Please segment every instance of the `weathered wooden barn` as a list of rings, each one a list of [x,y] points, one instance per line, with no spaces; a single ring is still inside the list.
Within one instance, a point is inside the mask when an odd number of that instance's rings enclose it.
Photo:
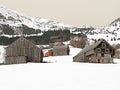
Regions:
[[[71,46],[79,48],[84,48],[87,43],[87,38],[85,37],[72,36],[71,38],[70,36],[70,42]]]
[[[43,54],[42,49],[36,46],[36,45],[25,38],[24,37],[20,37],[20,38],[7,47],[6,50],[5,64],[16,64],[20,63],[33,62],[42,62],[43,60]]]
[[[83,50],[74,57],[73,56],[73,61],[76,62],[84,62],[99,63],[113,63],[113,57],[115,54],[115,50],[106,40],[102,39],[98,41],[92,45],[84,48]]]
[[[50,43],[53,42],[53,43],[58,42],[63,42],[64,40],[63,32],[61,30],[59,34],[55,36],[51,36],[50,39]]]
[[[120,44],[118,44],[114,45],[116,44],[111,45],[115,48],[115,53],[114,58],[116,58],[120,59]]]
[[[58,35],[59,36],[54,36],[50,37],[50,41],[55,42],[62,42],[63,41],[63,37]]]
[[[53,56],[60,56],[65,55],[69,55],[70,49],[69,51],[69,46],[63,45],[59,45],[57,46],[53,46]]]

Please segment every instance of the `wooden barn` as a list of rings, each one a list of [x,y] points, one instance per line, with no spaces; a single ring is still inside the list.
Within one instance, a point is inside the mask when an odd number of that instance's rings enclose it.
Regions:
[[[115,50],[108,42],[103,39],[102,39],[98,41],[92,45],[84,48],[83,50],[74,57],[73,56],[73,61],[76,62],[84,62],[99,63],[113,63],[113,57],[115,54]]]
[[[84,48],[87,43],[87,38],[85,37],[72,36],[71,38],[70,36],[70,42],[71,46],[78,48]]]
[[[42,49],[38,47],[34,44],[28,40],[23,37],[20,37],[20,38],[7,47],[6,50],[5,64],[16,64],[20,63],[33,62],[42,62],[43,60],[43,54]]]
[[[58,35],[59,36],[52,36],[50,37],[50,41],[55,42],[62,42],[63,41],[63,37]]]
[[[53,46],[53,56],[60,56],[65,55],[69,55],[69,50],[70,52],[69,47],[70,46],[63,45],[59,45],[57,46]]]

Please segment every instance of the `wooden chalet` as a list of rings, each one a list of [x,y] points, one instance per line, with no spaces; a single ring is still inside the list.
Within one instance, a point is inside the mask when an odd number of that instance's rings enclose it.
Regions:
[[[70,46],[63,45],[59,45],[57,46],[53,46],[53,56],[60,56],[65,55],[69,55],[69,50],[70,52],[69,47]]]
[[[108,42],[103,39],[102,39],[98,41],[92,45],[84,48],[83,50],[74,57],[73,56],[73,61],[76,62],[84,62],[99,63],[113,63],[113,57],[115,54],[115,50]]]
[[[20,38],[7,47],[6,50],[5,64],[16,64],[20,63],[33,62],[42,62],[43,60],[43,54],[42,49],[38,47],[34,44],[28,40],[23,37],[20,37]]]

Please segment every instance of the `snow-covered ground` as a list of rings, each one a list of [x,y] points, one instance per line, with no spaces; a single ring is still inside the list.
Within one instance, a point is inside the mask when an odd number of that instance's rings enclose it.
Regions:
[[[81,51],[81,49],[80,48],[76,48],[70,47],[70,55],[60,56],[56,56],[44,57],[44,61],[48,62],[52,62],[57,63],[57,62],[62,63],[72,63],[73,59],[71,59]]]
[[[45,57],[44,60],[49,62],[50,61],[55,63],[30,63],[26,64],[8,65],[0,65],[0,90],[120,90],[120,60],[118,59],[114,59],[115,63],[119,63],[117,64],[102,64],[84,63],[78,63],[72,62],[72,57],[77,54],[80,50],[81,49],[70,47],[71,53],[70,51],[70,56],[63,56],[49,57]],[[2,49],[0,49],[0,50],[4,50]]]
[[[0,63],[3,63],[5,59],[5,55],[6,51],[5,53],[5,47],[7,46],[0,46]]]
[[[79,63],[34,63],[27,63],[29,64],[10,65],[0,66],[0,78],[1,76],[0,83],[0,90],[120,90],[120,69],[120,65],[118,64],[97,64]]]

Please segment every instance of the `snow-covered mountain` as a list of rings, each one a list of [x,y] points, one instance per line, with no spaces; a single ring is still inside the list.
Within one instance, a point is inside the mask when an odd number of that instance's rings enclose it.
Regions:
[[[76,27],[66,24],[54,21],[48,20],[43,18],[33,17],[27,16],[10,9],[2,5],[1,7],[0,5],[0,36],[4,36],[8,37],[19,36],[24,34],[28,36],[31,36],[42,35],[44,31],[51,30],[60,30],[58,29],[66,30],[66,29],[71,31],[71,32],[76,34],[81,33],[86,34],[88,37],[88,39],[96,39],[103,38],[107,40],[108,41],[116,40],[120,40],[120,18],[119,18],[115,20],[111,23],[109,25],[100,27],[86,26]],[[96,36],[97,34],[97,38]]]
[[[89,41],[94,39],[98,39],[97,40],[101,38],[105,39],[106,40],[112,44],[118,44],[120,41],[120,18],[117,19],[113,21],[113,22],[106,26],[96,27],[85,27],[87,26],[82,27],[78,30],[77,30],[72,33],[76,33],[77,34],[82,32],[82,33],[86,34],[89,40]]]
[[[52,30],[65,29],[73,30],[76,27],[73,27],[73,26],[58,22],[54,21],[52,21],[42,18],[34,17],[30,17],[17,12],[6,7],[2,5],[1,7],[0,5],[0,34],[16,35],[27,34],[35,34],[42,33],[42,31]]]
[[[93,35],[87,34],[89,35],[87,35],[89,39],[94,39],[92,38],[97,39],[102,38],[108,41],[109,43],[114,44],[120,44],[120,18],[118,19],[117,19],[110,24],[106,26],[96,28],[96,29],[92,31],[93,33]]]

